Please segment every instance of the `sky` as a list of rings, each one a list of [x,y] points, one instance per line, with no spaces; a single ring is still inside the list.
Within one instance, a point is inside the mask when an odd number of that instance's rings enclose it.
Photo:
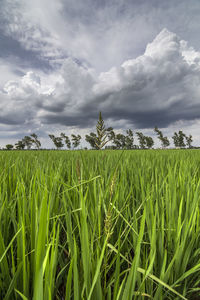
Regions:
[[[172,137],[174,131],[183,130],[187,135],[192,134],[194,140],[193,145],[200,145],[200,41],[199,37],[200,27],[199,17],[200,13],[200,1],[194,0],[92,0],[0,0],[0,147],[4,147],[7,143],[13,143],[34,132],[39,136],[43,147],[54,147],[47,134],[59,135],[62,131],[68,135],[77,134],[84,136],[95,129],[99,111],[101,111],[107,127],[112,126],[116,132],[124,132],[130,128],[133,132],[140,131],[155,138],[153,127],[158,126],[167,137]],[[135,145],[137,140],[135,135]]]

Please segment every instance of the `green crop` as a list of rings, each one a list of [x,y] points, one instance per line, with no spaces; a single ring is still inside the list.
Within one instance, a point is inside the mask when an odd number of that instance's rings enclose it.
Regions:
[[[166,299],[199,299],[200,295],[200,152],[196,150],[156,150],[112,151],[103,151],[0,151],[0,299],[57,300],[82,299],[89,300],[114,299],[112,300],[151,299],[159,300]]]

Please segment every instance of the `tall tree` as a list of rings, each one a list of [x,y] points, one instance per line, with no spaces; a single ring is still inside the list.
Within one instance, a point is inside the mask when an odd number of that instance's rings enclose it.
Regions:
[[[25,145],[25,148],[26,146],[28,150],[30,150],[33,143],[33,141],[31,137],[29,136],[25,136],[22,140],[22,141]]]
[[[146,147],[146,141],[145,137],[142,132],[136,132],[137,137],[138,135],[139,145],[141,149],[145,149]]]
[[[115,144],[116,149],[124,149],[126,146],[126,136],[120,133],[119,133],[115,135],[113,140],[114,146]]]
[[[175,147],[179,147],[179,136],[177,132],[174,132],[174,135],[172,137],[174,144]]]
[[[64,145],[62,142],[62,137],[55,137],[54,135],[50,134],[49,136],[52,141],[54,144],[57,150],[62,148]]]
[[[184,131],[180,131],[177,133],[178,132],[174,132],[174,136],[173,134],[172,138],[174,142],[175,147],[184,148],[186,146],[184,141],[185,135],[183,132]]]
[[[149,149],[153,147],[154,143],[154,141],[152,137],[148,136],[144,136],[142,132],[136,132],[137,136],[138,136],[139,144],[139,145],[141,149],[145,149],[147,148]]]
[[[185,135],[183,132],[184,131],[179,131],[179,147],[184,148],[186,146],[184,141]]]
[[[120,133],[116,134],[113,132],[112,140],[115,146],[114,148],[117,149],[133,149],[134,147],[133,142],[134,140],[133,135],[133,131],[130,129],[129,129],[125,131],[127,135],[125,135]]]
[[[72,134],[71,137],[72,135],[72,142],[73,148],[77,148],[80,144],[81,136],[80,135],[76,135]]]
[[[21,140],[20,140],[16,143],[15,144],[15,148],[18,150],[23,150],[25,147],[25,143]]]
[[[41,145],[41,142],[39,141],[38,136],[34,133],[33,132],[30,136],[32,137],[32,142],[36,145],[37,149],[40,149]]]
[[[153,138],[149,136],[145,136],[145,143],[148,149],[152,148],[154,144],[154,142]]]
[[[159,130],[157,126],[154,128],[154,130],[156,133],[158,137],[158,139],[160,139],[162,147],[163,148],[165,148],[169,146],[170,144],[169,140],[166,136],[164,137],[162,132]]]
[[[133,144],[134,140],[133,135],[133,131],[131,129],[127,129],[129,130],[126,130],[127,136],[125,138],[125,148],[128,149],[133,149]]]
[[[168,137],[162,137],[162,147],[165,148],[169,146],[170,144]]]
[[[157,126],[155,126],[154,130],[158,136],[159,140],[161,136],[163,136],[162,132],[159,130]]]
[[[61,133],[61,136],[65,143],[68,149],[72,148],[71,147],[71,142],[68,136],[65,135],[65,133]]]
[[[186,140],[186,144],[188,147],[189,148],[190,148],[193,146],[191,145],[193,141],[192,135],[187,136],[185,135]]]

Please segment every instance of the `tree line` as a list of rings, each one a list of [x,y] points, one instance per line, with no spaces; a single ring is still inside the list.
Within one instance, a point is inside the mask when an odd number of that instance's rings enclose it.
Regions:
[[[96,132],[92,132],[88,135],[85,135],[85,141],[89,144],[92,149],[99,150],[103,148],[116,150],[121,149],[125,149],[129,150],[134,149],[149,149],[153,148],[154,144],[153,138],[149,136],[145,136],[142,132],[136,132],[137,140],[138,138],[139,145],[134,145],[134,140],[133,131],[130,129],[126,130],[126,134],[119,133],[115,133],[113,128],[111,127],[106,128],[101,112],[100,112],[96,127]],[[72,134],[71,138],[64,133],[61,133],[59,137],[49,133],[49,137],[57,150],[62,149],[65,145],[69,149],[76,149],[80,144],[82,137],[78,134],[79,135]],[[8,143],[5,148],[6,150],[10,150],[14,149],[18,150],[22,150],[26,149],[29,150],[33,147],[39,150],[41,147],[41,143],[38,138],[37,134],[33,133],[29,136],[26,136],[13,145]],[[192,141],[193,143],[192,135],[187,136],[181,130],[173,133],[175,134],[172,137],[173,143],[176,148],[192,148]],[[155,125],[154,131],[161,143],[161,147],[164,149],[170,146],[170,142],[168,137],[164,136],[162,132]],[[108,146],[107,144],[111,144]]]

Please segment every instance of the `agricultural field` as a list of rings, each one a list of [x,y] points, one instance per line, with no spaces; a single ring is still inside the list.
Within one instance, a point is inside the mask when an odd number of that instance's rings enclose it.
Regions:
[[[41,151],[0,151],[0,299],[57,300],[80,299],[91,300],[114,299],[112,300],[151,299],[159,300],[166,299],[200,299],[200,150],[152,150],[114,151],[110,150],[96,151]]]

